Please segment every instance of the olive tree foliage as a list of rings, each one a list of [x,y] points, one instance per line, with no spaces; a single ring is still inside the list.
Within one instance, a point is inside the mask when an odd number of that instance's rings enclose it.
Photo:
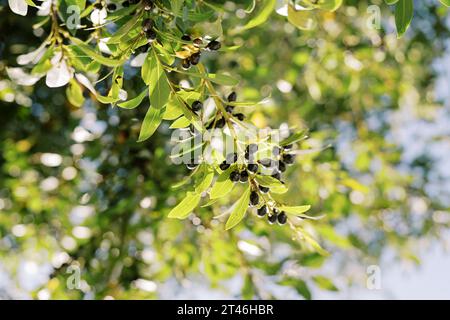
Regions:
[[[31,107],[25,108],[2,105],[1,227],[3,267],[14,271],[22,258],[51,263],[52,271],[47,280],[30,289],[37,296],[44,291],[54,298],[111,297],[120,298],[158,297],[158,286],[174,278],[182,282],[201,273],[212,286],[222,285],[224,280],[240,276],[239,297],[280,298],[267,284],[290,287],[303,297],[311,298],[310,286],[333,291],[338,287],[318,269],[331,256],[344,256],[344,267],[354,261],[377,259],[386,247],[395,247],[401,257],[417,260],[412,249],[414,239],[437,237],[444,225],[435,225],[432,213],[443,205],[427,196],[424,183],[398,169],[402,150],[385,138],[389,128],[371,129],[367,115],[396,108],[412,89],[421,97],[429,96],[433,74],[427,67],[441,51],[447,30],[442,21],[443,8],[436,3],[420,4],[421,22],[431,21],[428,29],[436,32],[431,39],[419,29],[405,34],[414,15],[413,0],[379,2],[381,12],[389,17],[393,8],[397,36],[387,23],[378,29],[367,29],[367,4],[359,1],[317,1],[277,2],[273,0],[233,2],[209,1],[141,1],[109,2],[8,0],[9,8],[3,8],[2,30],[9,32],[0,72],[7,78],[0,89],[0,99]],[[350,164],[334,145],[344,124],[358,137],[351,146],[353,160]],[[418,217],[410,213],[412,199],[427,199],[430,214]],[[81,270],[79,286],[68,288],[68,266],[77,266]],[[215,134],[231,145],[232,153],[214,146]],[[429,99],[419,100],[418,105],[429,104]],[[267,129],[288,121],[278,129]]]

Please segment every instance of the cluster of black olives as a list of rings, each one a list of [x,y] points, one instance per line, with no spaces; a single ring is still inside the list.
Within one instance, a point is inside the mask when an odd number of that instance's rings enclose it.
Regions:
[[[143,20],[142,26],[142,30],[145,34],[146,38],[147,38],[149,43],[153,42],[156,38],[157,35],[155,30],[154,29],[154,22],[152,19],[148,18],[147,18]]]
[[[202,39],[200,38],[196,38],[192,41],[191,36],[186,34],[181,37],[181,41],[182,40],[186,42],[192,42],[193,46],[193,48],[192,52],[190,56],[183,59],[181,64],[184,69],[188,69],[193,65],[197,65],[200,61],[201,54],[201,50],[203,45],[204,44]],[[218,40],[213,40],[208,42],[208,44],[203,48],[210,51],[215,51],[220,49],[221,48],[221,44]]]
[[[226,105],[225,110],[236,118],[241,121],[243,121],[245,118],[244,114],[240,113],[233,113],[235,107],[232,105]],[[237,98],[237,96],[236,92],[233,91],[228,95],[227,100],[229,102],[235,102]]]
[[[292,165],[295,161],[295,155],[288,152],[292,149],[293,145],[287,145],[282,147],[275,146],[273,149],[273,153],[277,160],[274,160],[269,158],[265,158],[258,161],[261,165],[270,171],[272,177],[280,181],[281,181],[282,175],[286,170],[288,165]]]
[[[267,215],[269,223],[273,224],[278,221],[278,224],[282,225],[286,224],[287,220],[287,216],[285,212],[283,211],[280,212],[278,209],[274,208],[273,207],[270,213],[267,205],[264,205],[257,209],[257,215],[262,218]]]

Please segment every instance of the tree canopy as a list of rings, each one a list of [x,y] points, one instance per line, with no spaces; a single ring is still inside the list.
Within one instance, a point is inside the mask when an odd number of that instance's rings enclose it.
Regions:
[[[296,297],[312,298],[313,289],[336,291],[362,279],[368,265],[376,264],[386,252],[395,252],[396,258],[418,262],[416,243],[442,238],[442,231],[449,227],[449,189],[438,185],[446,177],[433,154],[423,150],[411,152],[413,141],[402,139],[402,135],[423,136],[414,128],[401,132],[405,113],[418,121],[433,121],[442,114],[444,102],[435,92],[439,69],[432,66],[444,56],[449,32],[446,1],[367,1],[311,0],[295,1],[255,0],[240,1],[146,0],[105,1],[65,0],[10,0],[0,3],[0,191],[0,268],[12,278],[4,295],[60,299],[102,298],[131,299],[168,297],[189,282],[204,284],[210,290],[226,287],[229,298],[283,298],[286,289]],[[447,143],[445,131],[436,133],[427,144]],[[330,264],[342,274],[338,285],[327,268]],[[22,278],[26,272],[42,275],[24,285]]]

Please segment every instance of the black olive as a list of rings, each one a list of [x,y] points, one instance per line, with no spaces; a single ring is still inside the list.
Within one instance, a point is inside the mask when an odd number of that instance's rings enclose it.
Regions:
[[[287,216],[283,211],[279,214],[278,214],[277,218],[278,222],[280,225],[284,225],[287,221]]]
[[[144,0],[144,10],[147,11],[152,10],[154,5],[152,0]]]
[[[281,178],[281,173],[279,172],[275,172],[277,173],[272,174],[272,177],[278,180],[282,179]]]
[[[203,105],[203,103],[197,100],[192,103],[191,107],[194,112],[200,111],[202,109]]]
[[[181,39],[181,40],[186,41],[188,42],[192,40],[190,36],[186,34],[182,36]]]
[[[267,193],[271,190],[267,187],[265,187],[260,185],[259,188],[259,190],[263,193]]]
[[[101,10],[103,7],[101,3],[95,3],[94,6],[95,9]]]
[[[107,10],[111,12],[116,10],[117,8],[116,4],[112,3],[111,3],[107,5]]]
[[[195,169],[198,165],[197,163],[191,162],[192,163],[187,163],[186,166],[189,170],[191,170]]]
[[[285,172],[286,170],[286,165],[283,161],[279,161],[278,166],[279,171],[281,172]]]
[[[226,112],[231,113],[234,111],[234,106],[228,105],[225,107]]]
[[[292,149],[293,145],[294,144],[291,144],[283,146],[283,148],[284,150],[288,150]]]
[[[283,158],[283,161],[287,164],[293,164],[295,161],[295,155],[291,154],[284,154],[282,158]]]
[[[243,171],[241,171],[240,176],[240,182],[247,182],[249,175],[247,171],[245,170]]]
[[[221,43],[219,41],[213,40],[214,41],[210,41],[206,47],[207,49],[215,51],[220,49],[221,47]]]
[[[181,62],[183,63],[181,64],[184,69],[189,69],[190,65],[191,65],[189,59],[185,59]]]
[[[274,224],[277,220],[277,214],[272,214],[274,215],[269,215],[268,218],[268,220],[270,224]]]
[[[145,33],[146,32],[150,30],[154,27],[154,23],[152,19],[147,18],[147,19],[144,20],[142,24],[142,29]]]
[[[266,215],[268,211],[267,208],[266,204],[265,206],[264,204],[261,208],[257,209],[257,215],[260,217],[262,217]]]
[[[252,191],[250,195],[250,204],[251,206],[255,206],[259,204],[259,196],[257,192],[256,191]]]
[[[234,171],[230,173],[230,180],[234,182],[236,182],[240,180],[240,173],[238,171]]]
[[[146,43],[145,45],[139,48],[139,51],[142,53],[144,53],[148,51],[149,47],[148,43],[147,45]]]
[[[197,65],[199,63],[201,54],[199,53],[201,52],[197,52],[193,54],[192,54],[189,59],[191,64],[193,65]]]
[[[219,166],[222,171],[223,171],[227,170],[230,166],[230,164],[226,163],[226,161],[222,162]]]
[[[122,1],[122,6],[125,7],[129,7],[130,4],[129,1],[124,1],[123,3]]]
[[[218,128],[223,128],[225,124],[225,120],[224,118],[220,118],[220,119],[216,121],[216,123],[215,127]]]
[[[228,102],[232,102],[236,101],[237,97],[236,91],[235,93],[234,91],[230,93],[227,98]]]
[[[153,29],[146,31],[146,36],[150,43],[151,42],[155,40],[157,35],[155,31]]]
[[[243,121],[245,118],[244,114],[240,113],[237,113],[233,115],[238,119],[238,120]]]
[[[251,153],[251,154],[257,152],[258,150],[258,145],[256,144],[249,144],[246,148],[246,152]]]
[[[248,170],[249,171],[253,173],[256,173],[258,170],[258,165],[256,164],[248,164],[247,168]]]
[[[201,38],[197,38],[193,40],[193,42],[194,46],[199,47],[203,44],[203,42]]]

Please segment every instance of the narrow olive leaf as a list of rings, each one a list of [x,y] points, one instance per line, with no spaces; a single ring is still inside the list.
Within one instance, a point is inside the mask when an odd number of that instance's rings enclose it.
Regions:
[[[113,67],[115,67],[123,65],[124,61],[123,59],[118,60],[106,57],[105,57],[93,49],[88,45],[81,40],[77,38],[71,37],[70,39],[77,47],[81,51],[92,59],[106,66]]]
[[[220,85],[229,86],[235,86],[239,84],[239,80],[231,76],[223,74],[215,74],[211,73],[205,74],[192,71],[188,72],[179,70],[176,71],[179,73],[186,74],[192,77],[196,77],[211,81],[212,82]]]
[[[255,16],[242,28],[244,29],[248,29],[253,28],[264,23],[267,20],[274,9],[276,4],[276,0],[262,0],[259,5],[259,9]]]
[[[152,60],[154,61],[152,64],[152,69],[149,70],[150,75],[148,79],[149,81],[149,86],[150,102],[153,107],[160,109],[164,107],[167,103],[169,99],[171,90],[168,79],[163,66],[159,61],[156,56],[156,52],[154,50],[153,53],[148,55],[153,56]]]
[[[235,167],[230,167],[219,175],[210,192],[210,199],[217,199],[226,196],[233,189],[234,185],[234,184],[229,178],[232,169],[233,171]]]
[[[152,72],[155,68],[156,70],[157,62],[156,57],[152,54],[148,54],[145,59],[141,69],[141,77],[145,84],[149,85],[152,76]]]
[[[450,0],[440,0],[440,1],[444,6],[449,7],[450,7]]]
[[[142,124],[139,136],[138,142],[142,142],[151,137],[159,126],[162,120],[163,109],[158,109],[151,106],[148,110]]]
[[[187,218],[192,211],[197,207],[199,203],[201,198],[201,194],[196,193],[192,192],[188,192],[185,198],[175,207],[170,211],[168,217],[171,218],[183,219]]]
[[[170,125],[170,128],[173,129],[185,128],[189,126],[190,125],[190,121],[186,118],[187,117],[181,116]]]
[[[281,141],[279,145],[284,146],[295,143],[299,141],[303,140],[307,138],[307,130],[303,130],[293,134],[287,138]]]
[[[148,95],[148,90],[146,89],[143,91],[140,94],[134,98],[124,102],[118,104],[119,107],[126,109],[133,109],[139,106],[147,95]]]
[[[227,221],[225,228],[227,230],[228,230],[236,226],[244,217],[249,204],[251,187],[248,187],[236,204],[234,209]]]
[[[327,256],[329,255],[328,251],[327,251],[321,247],[319,243],[306,231],[303,229],[301,229],[301,232],[304,239],[317,253],[323,256]]]
[[[303,213],[307,211],[312,207],[309,205],[306,205],[302,206],[281,206],[279,209],[282,211],[284,211],[289,214],[295,215],[298,217],[305,219],[314,220],[318,220],[322,218],[323,218],[323,216],[313,217],[305,214]]]
[[[109,44],[113,44],[118,43],[120,42],[121,38],[128,34],[131,29],[136,26],[136,25],[139,21],[138,19],[134,18],[132,18],[115,32],[113,36],[112,35],[108,41]]]
[[[385,0],[386,4],[391,5],[395,4],[400,0]]]
[[[195,192],[200,193],[201,193],[207,190],[211,184],[213,180],[214,176],[214,172],[211,167],[205,164],[200,165],[203,166],[203,171],[201,177],[196,181],[195,186]]]
[[[257,182],[261,185],[265,187],[269,187],[271,191],[271,192],[275,193],[280,194],[284,193],[288,191],[288,189],[283,183],[276,179],[270,176],[262,175],[257,175],[256,178]]]
[[[409,26],[412,20],[413,16],[413,9],[414,5],[413,0],[399,0],[397,4],[396,5],[395,15],[395,19],[398,37],[400,37],[405,33]]]
[[[218,201],[220,199],[210,199],[207,203],[201,206],[203,208],[208,207],[212,205]]]
[[[336,287],[330,279],[322,276],[314,276],[313,279],[314,282],[322,289],[330,291],[339,291],[337,287]]]
[[[79,107],[83,104],[84,100],[82,88],[81,87],[77,81],[73,79],[71,79],[66,89],[66,93],[68,101],[73,105],[77,107]]]

